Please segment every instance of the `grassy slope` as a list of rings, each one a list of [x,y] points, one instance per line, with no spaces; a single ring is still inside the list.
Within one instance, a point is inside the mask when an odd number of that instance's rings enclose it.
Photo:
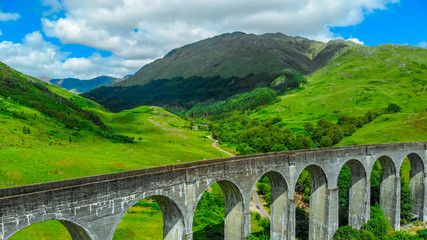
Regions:
[[[0,163],[2,167],[0,171],[0,187],[4,187],[78,177],[113,172],[200,160],[209,158],[226,157],[222,153],[211,147],[211,141],[206,138],[206,134],[202,132],[196,132],[184,129],[185,121],[161,109],[156,109],[148,107],[141,107],[134,110],[114,114],[103,112],[106,124],[112,126],[115,132],[142,139],[133,144],[114,143],[88,133],[81,133],[76,137],[65,129],[59,128],[47,120],[39,118],[30,125],[23,120],[11,119],[6,117],[2,117],[0,145],[4,147],[0,154]],[[23,134],[21,129],[25,126],[29,126],[32,134]],[[69,142],[70,136],[73,142]],[[31,169],[27,166],[31,164]]]
[[[360,129],[354,135],[343,140],[339,145],[379,143],[403,141],[427,141],[425,134],[427,127],[427,93],[426,89],[427,83],[427,50],[411,46],[382,45],[377,47],[355,46],[342,50],[333,60],[320,70],[309,76],[309,82],[306,86],[283,95],[280,102],[269,106],[251,116],[266,119],[277,117],[282,117],[286,126],[297,132],[303,132],[302,126],[305,121],[310,121],[314,122],[322,118],[335,122],[342,115],[360,116],[369,110],[378,110],[387,106],[391,103],[396,103],[402,107],[402,113],[391,115],[384,115]]]
[[[183,128],[187,122],[157,107],[142,107],[116,114],[99,111],[107,125],[112,126],[115,132],[141,138],[136,144],[127,144],[115,143],[87,134],[81,137],[79,141],[68,144],[68,140],[50,138],[55,145],[44,144],[30,148],[26,148],[22,146],[6,147],[0,152],[0,163],[2,167],[0,171],[0,186],[3,187],[47,181],[126,170],[183,162],[194,161],[210,158],[227,157],[224,154],[211,147],[211,141],[207,139],[205,133],[192,131]],[[62,225],[54,221],[47,221],[30,227],[16,234],[13,239],[31,239],[35,236],[39,239],[59,239],[70,239],[66,230]],[[157,226],[162,223],[161,215],[142,214],[140,219],[134,214],[128,214],[117,230],[125,236],[130,232],[126,230],[142,221],[150,222],[151,227],[141,229],[135,232],[135,239],[144,236],[156,236],[161,233],[162,226]],[[1,128],[16,128],[15,139],[19,144],[19,139],[29,136],[20,133],[22,128],[18,126],[20,120],[8,120],[8,124],[2,124]],[[47,125],[40,124],[38,128],[53,129],[58,131],[46,121]],[[160,233],[147,235],[156,225]],[[26,141],[31,145],[33,141]],[[37,131],[32,129],[32,133]],[[31,164],[31,169],[27,166]]]
[[[339,145],[360,144],[405,141],[427,141],[425,134],[427,122],[426,104],[427,96],[426,92],[427,50],[410,46],[400,46],[384,45],[376,47],[353,46],[340,54],[324,68],[309,76],[310,80],[306,87],[288,93],[281,97],[281,101],[254,114],[251,116],[266,119],[278,116],[283,118],[286,125],[296,131],[302,132],[303,121],[314,121],[324,118],[335,122],[340,115],[350,115],[359,116],[370,110],[377,110],[395,102],[403,108],[403,113],[391,115],[383,115],[356,132],[353,136],[345,138]],[[9,147],[9,156],[1,156],[5,151],[0,151],[0,163],[11,168],[5,173],[1,171],[0,180],[12,179],[11,185],[22,184],[45,179],[59,179],[72,177],[76,174],[94,174],[90,171],[99,173],[152,166],[160,162],[174,163],[178,160],[198,160],[204,158],[216,157],[220,154],[210,149],[210,143],[203,138],[203,134],[182,129],[184,121],[162,110],[146,107],[125,111],[118,114],[107,113],[98,106],[87,106],[87,108],[97,108],[103,120],[118,133],[140,137],[144,140],[133,145],[111,143],[93,136],[66,146],[49,146],[51,153],[47,158],[41,154],[43,147],[29,149],[28,157],[35,155],[31,161],[47,169],[33,177],[25,168],[26,158],[20,150]],[[32,227],[27,231],[20,232],[16,239],[27,239],[29,235],[40,234],[39,229],[43,230],[43,236],[47,236],[53,232],[61,232],[61,240],[67,235],[67,231],[53,221],[41,227]],[[128,214],[120,226],[129,229],[140,221],[133,214]],[[23,126],[17,125],[21,120],[8,120],[17,126],[10,126],[18,136]],[[150,221],[155,225],[161,221],[161,216],[153,215]],[[136,238],[144,236],[150,239],[160,236],[148,236],[143,228]],[[43,159],[56,159],[64,159],[66,164],[56,161],[43,163]],[[67,156],[77,151],[81,152],[82,157],[67,158]],[[169,148],[177,157],[170,158],[171,154],[162,151]],[[80,98],[81,104],[94,104]],[[118,160],[126,158],[131,159],[125,162]],[[121,234],[126,234],[126,231],[118,229]],[[185,151],[193,151],[189,157]],[[40,127],[45,126],[45,122],[39,123]],[[99,159],[99,154],[103,154],[103,160]],[[86,164],[92,164],[89,171]],[[106,148],[99,148],[100,143]],[[145,154],[134,154],[140,151]],[[14,159],[7,162],[3,159]],[[86,168],[78,168],[83,164]],[[6,186],[1,181],[0,186]],[[164,140],[165,134],[169,139]],[[10,167],[15,165],[23,167]],[[190,148],[188,142],[192,143]],[[190,138],[185,139],[184,135]]]
[[[98,104],[54,86],[41,83],[51,91],[74,102],[83,109],[95,111],[101,117],[105,124],[112,128],[114,133],[135,137],[137,141],[133,144],[116,143],[87,131],[77,131],[68,129],[55,119],[45,115],[34,109],[23,105],[4,94],[0,94],[0,106],[8,111],[0,111],[0,187],[7,187],[107,173],[184,162],[223,157],[228,156],[210,146],[213,142],[206,138],[207,133],[188,130],[186,121],[160,108],[146,106],[118,113],[112,113],[108,112]],[[68,232],[58,221],[49,221],[36,224],[16,234],[13,239],[70,239]],[[161,215],[142,215],[161,225]],[[38,81],[8,68],[9,71],[25,80]],[[132,214],[123,221],[125,229],[132,221]],[[26,134],[22,131],[25,126],[32,133]],[[137,237],[146,232],[141,231]],[[125,230],[120,231],[126,235]]]

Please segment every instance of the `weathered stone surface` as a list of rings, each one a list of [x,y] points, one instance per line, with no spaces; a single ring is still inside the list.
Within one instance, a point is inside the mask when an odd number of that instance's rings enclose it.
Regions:
[[[249,209],[250,199],[256,183],[263,174],[267,174],[272,184],[272,212],[271,233],[272,239],[295,239],[295,202],[294,197],[295,185],[300,173],[305,169],[311,171],[312,187],[310,219],[310,239],[331,239],[338,226],[338,196],[337,183],[339,173],[344,164],[348,164],[352,172],[350,195],[350,224],[357,228],[369,219],[370,190],[369,185],[372,168],[377,159],[381,162],[383,170],[381,189],[381,204],[394,228],[399,229],[400,195],[400,167],[405,157],[409,157],[412,165],[410,187],[416,212],[423,221],[427,221],[427,212],[426,208],[427,194],[425,187],[427,183],[426,161],[427,153],[425,142],[415,142],[305,150],[253,155],[210,160],[81,178],[55,182],[0,189],[0,240],[6,240],[20,230],[34,223],[53,219],[60,220],[69,231],[73,239],[109,240],[113,238],[114,233],[119,223],[128,210],[137,202],[152,195],[160,205],[164,216],[164,239],[193,239],[192,227],[194,211],[203,193],[214,183],[219,183],[225,195],[226,203],[225,235],[227,239],[242,239],[250,234],[250,218]]]

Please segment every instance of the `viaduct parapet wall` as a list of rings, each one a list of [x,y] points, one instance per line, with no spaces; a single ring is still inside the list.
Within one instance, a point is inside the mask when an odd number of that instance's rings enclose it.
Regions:
[[[164,239],[188,240],[193,238],[192,228],[194,212],[203,193],[214,183],[218,183],[224,193],[226,209],[225,218],[225,239],[242,239],[250,235],[250,199],[258,180],[265,174],[269,177],[272,189],[271,214],[271,239],[295,239],[295,201],[294,197],[296,182],[301,172],[306,169],[311,173],[312,185],[310,200],[310,239],[331,239],[338,226],[338,176],[342,167],[346,164],[351,168],[351,180],[349,194],[349,224],[357,228],[369,220],[370,206],[370,178],[373,165],[377,160],[381,163],[382,173],[380,192],[380,204],[393,228],[399,230],[400,216],[400,169],[403,161],[407,156],[411,162],[410,185],[411,196],[414,200],[414,213],[418,215],[421,221],[427,221],[427,190],[427,160],[426,142],[411,142],[304,150],[252,155],[202,161],[87,177],[47,183],[0,189],[0,240],[6,240],[22,229],[35,223],[53,219],[58,220],[67,228],[73,239],[111,240],[119,223],[128,210],[138,201],[151,196],[158,202],[162,210],[164,222]]]

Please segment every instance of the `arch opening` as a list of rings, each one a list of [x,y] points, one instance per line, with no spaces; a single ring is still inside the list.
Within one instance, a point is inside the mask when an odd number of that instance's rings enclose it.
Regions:
[[[367,221],[368,207],[366,191],[367,179],[365,170],[362,164],[356,160],[349,160],[343,166],[340,171],[338,178],[339,202],[339,226],[350,225],[356,229],[360,229],[363,223]]]
[[[321,167],[314,165],[310,165],[304,169],[298,177],[295,195],[296,203],[296,224],[295,229],[296,237],[301,240],[307,239],[311,240],[318,239],[323,239],[327,238],[328,232],[328,185],[326,175]]]
[[[58,220],[52,219],[34,223],[26,227],[21,229],[12,235],[9,239],[12,240],[29,239],[27,240],[46,239],[52,239],[75,240],[90,240],[92,239],[87,232],[83,228],[72,222],[65,220]]]
[[[400,170],[401,180],[401,203],[400,210],[401,224],[406,224],[414,220],[418,220],[425,221],[424,216],[424,205],[425,207],[424,198],[425,194],[424,177],[424,165],[422,160],[420,156],[416,154],[412,153],[407,156],[402,163]]]
[[[183,216],[180,210],[174,201],[167,197],[158,195],[148,197],[136,203],[128,210],[126,212],[115,230],[113,239],[153,239],[182,240],[184,237],[185,229]]]
[[[289,216],[288,189],[286,181],[280,173],[271,171],[260,177],[253,189],[251,205],[251,234],[255,237],[270,236],[270,239],[286,239],[287,237],[288,220]]]
[[[396,169],[394,163],[391,158],[386,156],[382,156],[376,160],[372,169],[371,174],[370,182],[371,188],[371,206],[379,205],[384,212],[386,218],[390,224],[395,230],[399,229],[399,222],[400,217],[398,212],[397,199],[397,184]]]
[[[201,196],[195,208],[193,219],[193,239],[243,239],[244,210],[243,207],[243,199],[240,191],[234,183],[226,180],[221,180],[211,185]]]

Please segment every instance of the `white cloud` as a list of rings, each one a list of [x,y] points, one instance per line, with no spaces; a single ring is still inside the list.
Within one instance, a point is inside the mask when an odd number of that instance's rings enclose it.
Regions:
[[[171,49],[224,32],[241,31],[260,34],[268,32],[282,32],[289,35],[298,35],[320,40],[329,40],[337,37],[329,31],[329,27],[354,25],[363,21],[365,15],[376,9],[386,9],[386,4],[396,2],[396,0],[288,0],[232,0],[220,0],[216,1],[206,0],[124,0],[120,1],[114,0],[93,1],[81,0],[62,0],[62,6],[66,12],[65,17],[53,20],[48,18],[42,20],[43,28],[48,36],[59,38],[63,44],[69,43],[80,44],[103,50],[110,51],[120,57],[128,59],[145,59],[161,57]]]
[[[43,13],[45,14],[43,15],[49,15],[54,14],[62,10],[63,9],[62,4],[60,0],[41,0],[42,7],[43,6],[51,8]]]
[[[44,40],[40,32],[35,32],[27,35],[22,43],[0,42],[0,60],[30,75],[37,76],[45,75],[55,78],[70,77],[89,78],[101,75],[109,75],[119,77],[135,72],[145,64],[164,55],[172,49],[196,41],[226,32],[240,31],[259,34],[270,32],[280,32],[290,35],[297,35],[323,41],[341,37],[333,34],[329,29],[330,27],[355,25],[363,21],[365,15],[372,13],[375,9],[386,9],[387,4],[397,2],[396,0],[259,0],[139,0],[41,0],[42,5],[49,8],[42,20],[43,31],[47,36],[59,39],[62,44],[79,44],[97,49],[111,52],[113,56],[103,57],[98,53],[82,58],[72,58],[69,53],[61,52],[60,48]],[[4,13],[0,12],[0,20],[19,18],[19,14]],[[360,40],[353,38],[348,40],[363,44]]]
[[[358,44],[364,45],[364,42],[356,38],[350,38],[346,40],[351,41]]]
[[[417,46],[424,48],[427,48],[427,42],[426,41],[422,41],[418,43]]]
[[[16,13],[3,13],[0,9],[0,21],[16,20],[20,18],[20,15]]]
[[[100,54],[96,53],[86,58],[69,58],[69,53],[61,52],[58,46],[52,44],[44,40],[42,34],[38,31],[26,35],[22,43],[14,43],[6,41],[0,42],[0,57],[1,61],[26,74],[33,76],[48,76],[52,78],[56,78],[75,77],[83,79],[88,79],[103,75],[107,75],[117,77],[122,77],[137,70],[143,65],[152,60],[128,60],[117,57],[118,56],[102,57]]]

